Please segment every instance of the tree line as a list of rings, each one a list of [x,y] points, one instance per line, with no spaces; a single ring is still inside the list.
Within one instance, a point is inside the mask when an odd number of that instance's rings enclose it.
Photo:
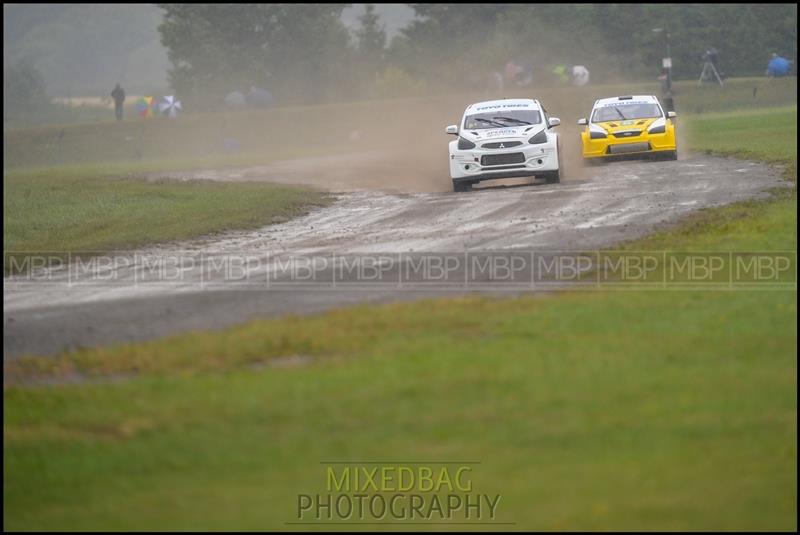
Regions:
[[[700,73],[704,51],[712,47],[718,51],[720,68],[728,76],[761,75],[772,52],[796,58],[797,4],[776,4],[410,4],[416,17],[389,42],[374,10],[368,6],[353,37],[341,23],[341,12],[348,4],[312,4],[208,5],[159,4],[165,15],[159,30],[172,64],[169,79],[177,92],[186,95],[220,95],[236,87],[259,86],[274,92],[279,99],[294,101],[319,101],[439,90],[481,84],[510,60],[531,64],[535,78],[558,64],[588,66],[595,81],[622,79],[655,79],[669,44],[674,79],[696,78]]]
[[[168,83],[194,109],[219,106],[225,95],[234,90],[245,92],[253,86],[270,91],[280,103],[303,103],[377,98],[483,88],[504,74],[504,66],[511,61],[529,66],[535,84],[556,83],[550,74],[557,65],[584,65],[590,69],[592,82],[652,80],[658,75],[669,44],[674,80],[698,78],[706,49],[717,49],[720,68],[726,76],[762,75],[772,52],[795,61],[797,48],[797,4],[491,4],[409,4],[416,16],[390,40],[374,8],[368,4],[353,33],[342,23],[342,12],[349,4],[157,4],[162,18],[157,32],[170,60]],[[29,63],[5,60],[4,106],[20,112],[45,100],[42,77]],[[33,11],[21,14],[52,17],[57,13]],[[3,24],[11,40],[16,25]],[[128,37],[120,40],[120,46],[130,46]],[[117,23],[108,25],[107,31],[117,31]]]

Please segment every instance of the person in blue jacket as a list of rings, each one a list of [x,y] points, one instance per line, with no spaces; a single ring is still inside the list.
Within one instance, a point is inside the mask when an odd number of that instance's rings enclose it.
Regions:
[[[774,77],[779,77],[788,75],[790,71],[791,61],[778,55],[773,53],[767,67],[767,76]]]

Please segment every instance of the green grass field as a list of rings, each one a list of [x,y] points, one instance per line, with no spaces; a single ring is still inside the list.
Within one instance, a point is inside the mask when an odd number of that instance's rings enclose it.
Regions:
[[[544,300],[454,300],[334,312],[321,318],[262,323],[230,332],[200,353],[205,362],[228,359],[221,373],[187,375],[176,371],[115,384],[5,390],[5,529],[283,529],[294,517],[296,494],[319,491],[324,474],[320,461],[334,459],[480,460],[474,476],[475,490],[503,495],[498,518],[526,529],[792,529],[796,520],[796,425],[795,298],[787,294],[574,295]],[[313,363],[293,369],[250,369],[228,356],[247,349],[261,361],[285,353],[313,356]],[[155,359],[194,344],[186,340],[139,350]]]
[[[738,157],[745,159],[756,159],[784,165],[786,168],[785,177],[796,180],[796,146],[797,112],[796,106],[774,108],[768,111],[762,110],[741,111],[736,113],[719,113],[691,117],[688,126],[689,146],[711,153]]]
[[[508,299],[445,299],[379,306],[360,306],[311,317],[258,321],[216,333],[194,333],[146,343],[80,351],[46,359],[29,358],[4,365],[4,529],[288,529],[296,518],[297,495],[324,491],[324,460],[480,461],[473,474],[475,492],[502,494],[496,521],[516,523],[504,529],[796,530],[797,526],[797,291],[591,292]],[[624,247],[636,250],[797,250],[796,190],[765,200],[699,212],[684,223]],[[757,157],[796,168],[796,108],[741,115],[734,113],[694,117],[686,124],[691,148]],[[67,378],[66,385],[10,386],[9,380]],[[94,382],[70,385],[77,371]]]
[[[4,251],[24,254],[25,251],[85,253],[124,249],[153,243],[192,238],[232,229],[257,227],[273,221],[283,221],[306,212],[312,207],[329,202],[325,194],[302,188],[261,183],[215,183],[207,181],[178,182],[172,181],[149,182],[145,180],[121,178],[119,172],[91,169],[87,171],[79,168],[13,172],[4,178]],[[4,271],[9,272],[11,254],[4,258]]]

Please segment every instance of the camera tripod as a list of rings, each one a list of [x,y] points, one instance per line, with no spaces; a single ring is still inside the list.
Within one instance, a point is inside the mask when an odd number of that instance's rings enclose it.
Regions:
[[[717,69],[712,61],[706,60],[703,67],[700,77],[698,81],[699,86],[707,77],[710,78],[712,73],[721,87],[724,85],[721,77]]]

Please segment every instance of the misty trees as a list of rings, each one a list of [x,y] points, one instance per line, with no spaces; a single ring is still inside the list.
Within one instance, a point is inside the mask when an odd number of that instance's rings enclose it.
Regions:
[[[15,62],[23,58],[30,60],[43,77],[50,94],[57,97],[78,96],[105,96],[114,83],[120,82],[134,92],[165,89],[168,63],[166,53],[160,45],[157,29],[162,13],[156,6],[147,4],[73,4],[55,5],[7,4],[4,8],[4,63]]]
[[[712,46],[719,50],[721,67],[730,75],[761,74],[772,51],[794,58],[796,54],[797,5],[696,4],[410,4],[416,16],[386,47],[386,31],[379,21],[378,10],[370,4],[359,18],[360,25],[351,36],[340,18],[346,4],[243,4],[211,5],[159,4],[165,16],[159,30],[171,62],[170,78],[173,89],[185,99],[199,98],[216,104],[231,90],[245,91],[254,85],[268,89],[282,102],[303,102],[405,94],[433,89],[471,86],[476,90],[511,60],[532,66],[534,84],[544,83],[555,65],[587,65],[595,82],[613,79],[656,79],[665,53],[665,32],[653,32],[654,27],[669,29],[674,78],[696,78],[700,69],[702,52]]]
[[[29,113],[49,104],[49,99],[46,94],[44,78],[30,61],[23,59],[9,65],[4,65],[4,117],[7,113],[16,114],[22,114]]]
[[[357,48],[361,59],[369,70],[374,72],[383,62],[387,39],[384,26],[379,24],[379,17],[376,13],[373,4],[367,4],[365,8],[365,13],[359,17],[360,27],[356,32],[357,44]]]
[[[661,60],[666,54],[666,38],[663,32],[652,32],[656,28],[665,28],[670,34],[670,51],[673,67],[673,76],[679,79],[696,79],[700,74],[703,52],[713,46],[719,51],[722,67],[729,75],[746,75],[761,74],[773,48],[784,51],[792,57],[796,56],[797,5],[792,4],[593,4],[580,6],[581,11],[570,10],[573,6],[546,7],[544,18],[550,23],[563,28],[578,39],[572,46],[594,60],[604,61],[616,69],[624,77],[653,76],[661,66]],[[587,33],[593,34],[592,40],[579,41]],[[571,23],[577,18],[580,22],[579,27]],[[589,46],[594,41],[595,49]]]
[[[476,71],[496,70],[509,59],[524,60],[544,68],[548,64],[583,64],[588,66],[596,80],[620,77],[627,79],[655,77],[661,66],[661,58],[666,55],[665,34],[652,32],[653,28],[667,28],[670,33],[674,77],[686,79],[696,78],[700,73],[702,52],[712,46],[719,50],[722,66],[730,75],[762,74],[771,52],[778,52],[796,58],[797,38],[797,4],[422,4],[412,4],[416,17],[392,44],[388,55],[406,70],[417,76],[450,84],[462,84]]]
[[[355,42],[358,63],[356,75],[361,81],[357,95],[375,98],[389,98],[397,96],[407,96],[421,91],[424,87],[416,80],[398,68],[389,66],[386,55],[387,49],[387,39],[385,26],[379,23],[380,18],[372,4],[366,4],[364,13],[358,18],[360,25],[355,31]]]
[[[342,71],[347,70],[349,62],[349,35],[341,20],[341,13],[346,4],[209,4],[205,5],[158,4],[164,11],[164,19],[158,29],[172,65],[169,75],[172,87],[185,98],[204,98],[218,101],[229,91],[246,89],[253,85],[267,88],[280,99],[320,99],[327,87],[334,87],[346,80]]]
[[[405,70],[418,76],[424,76],[432,81],[458,83],[470,68],[475,69],[477,65],[487,65],[484,46],[493,33],[498,17],[509,8],[506,4],[410,4],[415,13],[415,19],[401,31],[400,35],[392,43],[391,56],[397,64]]]
[[[670,34],[673,75],[677,78],[690,79],[699,77],[703,61],[702,53],[713,46],[719,51],[721,68],[729,75],[761,74],[773,48],[786,51],[788,55],[796,55],[797,6],[790,4],[768,4],[764,5],[744,4],[606,4],[593,6],[595,24],[605,30],[602,34],[602,47],[619,59],[626,73],[636,75],[652,71],[666,54],[665,36],[661,33],[653,33],[653,28],[666,28]]]
[[[9,62],[4,65],[4,72],[3,91],[4,95],[3,117],[4,127],[12,127],[70,121],[82,117],[86,120],[86,114],[82,110],[74,109],[64,105],[53,103],[47,93],[45,79],[30,59],[24,58],[13,62]]]

